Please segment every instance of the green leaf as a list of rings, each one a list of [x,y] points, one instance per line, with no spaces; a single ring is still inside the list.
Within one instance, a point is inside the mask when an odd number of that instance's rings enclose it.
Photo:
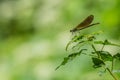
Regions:
[[[93,35],[98,35],[104,32],[102,31],[97,31],[99,32],[94,32]]]
[[[120,47],[120,45],[109,42],[111,41],[105,40],[103,41],[94,41],[95,45],[96,44],[108,45]]]
[[[75,36],[72,38],[72,42],[76,42],[83,39],[85,36],[83,35],[78,35],[80,36]]]
[[[100,55],[102,60],[107,61],[112,61],[113,59],[112,55],[108,52],[106,51],[100,51],[98,52]]]
[[[69,58],[70,57],[65,57],[61,64],[54,70],[56,70],[61,66],[66,64],[68,62]]]
[[[118,53],[113,56],[116,60],[117,59],[120,60],[120,53]]]
[[[67,51],[69,46],[72,42],[71,40],[66,46],[65,50]]]
[[[94,41],[95,44],[103,44],[105,42],[101,41]]]
[[[60,65],[55,69],[56,71],[59,67],[60,69],[60,66],[62,66],[69,62],[70,61],[71,61],[75,58],[77,57],[75,56],[78,56],[85,50],[87,49],[81,49],[79,52],[73,53],[64,58],[64,59]]]
[[[68,49],[69,45],[73,43],[74,42],[78,42],[84,38],[84,35],[76,36],[76,35],[70,40],[72,41],[68,41],[70,42],[66,45],[66,52]]]
[[[97,38],[95,36],[99,34],[100,33],[102,32],[101,31],[91,34],[81,34],[73,36],[73,39],[72,37],[71,42],[70,40],[66,46],[66,50],[67,52],[68,48],[70,45],[70,43],[71,45],[74,41],[77,45],[73,46],[72,48],[76,47],[79,43],[80,44],[84,42],[92,41]]]
[[[71,48],[73,49],[77,47],[81,48],[79,47],[84,46],[79,44],[81,44],[85,42],[86,41],[81,41],[79,42],[74,46]]]
[[[101,60],[97,58],[94,58],[93,56],[92,60],[94,64],[93,67],[96,68],[103,67],[101,66],[106,64]]]
[[[94,35],[89,35],[87,38],[88,41],[94,41],[92,40],[96,39]]]

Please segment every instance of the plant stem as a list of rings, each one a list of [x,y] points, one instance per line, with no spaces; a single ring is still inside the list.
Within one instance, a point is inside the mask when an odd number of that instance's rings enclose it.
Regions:
[[[99,59],[100,57],[100,56],[96,49],[95,48],[93,44],[92,43],[92,47],[98,56]]]
[[[113,71],[114,61],[114,59],[112,59],[111,70],[112,71]]]
[[[101,49],[102,52],[105,45],[103,44],[102,48]]]
[[[118,80],[110,70],[109,68],[106,68],[110,74],[114,79],[114,80]]]

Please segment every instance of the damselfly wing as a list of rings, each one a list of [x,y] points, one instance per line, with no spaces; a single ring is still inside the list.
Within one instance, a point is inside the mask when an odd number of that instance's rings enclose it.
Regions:
[[[98,24],[100,23],[97,23],[91,24],[94,18],[94,16],[93,15],[89,15],[85,20],[82,21],[84,22],[82,22],[74,28],[71,30],[69,31],[71,32],[75,32],[79,30],[81,30],[88,27]]]

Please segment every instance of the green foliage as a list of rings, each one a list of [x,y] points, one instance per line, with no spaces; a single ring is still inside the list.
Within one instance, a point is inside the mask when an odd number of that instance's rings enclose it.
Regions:
[[[93,56],[92,60],[94,64],[93,67],[95,68],[102,67],[100,66],[105,65],[105,63],[101,60],[98,58],[94,58]]]
[[[71,40],[71,42],[70,40],[66,47],[66,51],[67,51],[69,46],[70,46],[70,44],[74,43],[77,44],[72,47],[73,48],[77,46],[79,46],[79,44],[83,44],[81,43],[86,44],[88,42],[92,41],[96,39],[96,35],[100,35],[98,34],[102,33],[102,31],[98,31],[100,32],[96,32],[91,34],[77,34],[74,36],[73,37]]]
[[[94,41],[95,45],[96,44],[108,45],[120,47],[120,45],[112,43],[107,40],[103,40],[105,41]]]
[[[103,61],[112,61],[113,57],[112,56],[109,52],[105,51],[99,51],[100,56]]]
[[[116,44],[113,43],[106,39],[102,41],[103,40],[99,40],[99,42],[96,37],[102,32],[100,31],[95,33],[89,34],[78,34],[74,35],[70,42],[68,43],[66,47],[66,51],[68,50],[68,46],[69,48],[72,43],[72,45],[71,49],[76,49],[71,51],[76,51],[74,52],[73,53],[68,55],[68,56],[64,58],[63,62],[56,68],[56,70],[60,68],[60,67],[64,65],[70,61],[76,58],[76,56],[79,56],[83,51],[84,49],[84,54],[86,54],[90,56],[92,60],[93,64],[93,68],[97,68],[104,67],[106,71],[107,69],[108,71],[115,80],[117,80],[112,73],[113,67],[114,65],[115,67],[115,63],[113,66],[114,60],[115,59],[116,59],[120,60],[120,53],[114,54],[116,55],[110,55],[112,54],[108,51],[103,50],[106,45],[114,46],[119,47],[120,47],[120,45]],[[88,47],[86,46],[90,47],[91,45],[93,52],[92,50],[90,54],[86,51],[89,51],[89,49],[84,47]],[[111,62],[111,70],[107,67],[107,63],[105,62]],[[98,50],[96,49],[95,45],[101,45],[102,47]]]
[[[120,60],[120,53],[118,53],[114,55],[113,58]]]
[[[60,65],[55,69],[57,70],[60,66],[64,65],[78,56],[84,51],[88,49],[81,49],[79,52],[73,53],[64,58],[64,59]]]

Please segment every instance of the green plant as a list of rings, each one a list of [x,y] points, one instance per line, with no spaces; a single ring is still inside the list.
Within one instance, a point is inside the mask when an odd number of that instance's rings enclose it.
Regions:
[[[79,34],[74,35],[70,42],[68,43],[66,47],[66,52],[72,43],[71,49],[73,52],[73,48],[75,52],[74,52],[70,54],[66,57],[64,59],[60,65],[56,68],[56,70],[70,61],[71,61],[77,57],[75,56],[80,56],[81,54],[88,55],[91,57],[93,63],[93,67],[95,68],[99,68],[102,67],[106,70],[104,71],[108,71],[110,74],[114,79],[114,80],[118,80],[113,73],[113,70],[115,65],[114,61],[116,60],[120,61],[120,53],[116,53],[115,55],[112,55],[110,51],[107,51],[103,49],[106,47],[113,46],[120,47],[120,45],[116,44],[113,43],[106,39],[107,40],[97,40],[97,36],[102,33],[100,32],[102,31],[97,32],[90,34],[83,34],[77,33]],[[111,67],[108,67],[107,65],[108,63],[106,62],[111,62]],[[99,50],[95,47],[98,45],[99,45]],[[86,48],[84,47],[88,47],[87,46],[91,48]],[[90,52],[91,53],[86,52],[88,51]],[[93,50],[91,51],[88,50]],[[108,45],[110,46],[107,46]]]

